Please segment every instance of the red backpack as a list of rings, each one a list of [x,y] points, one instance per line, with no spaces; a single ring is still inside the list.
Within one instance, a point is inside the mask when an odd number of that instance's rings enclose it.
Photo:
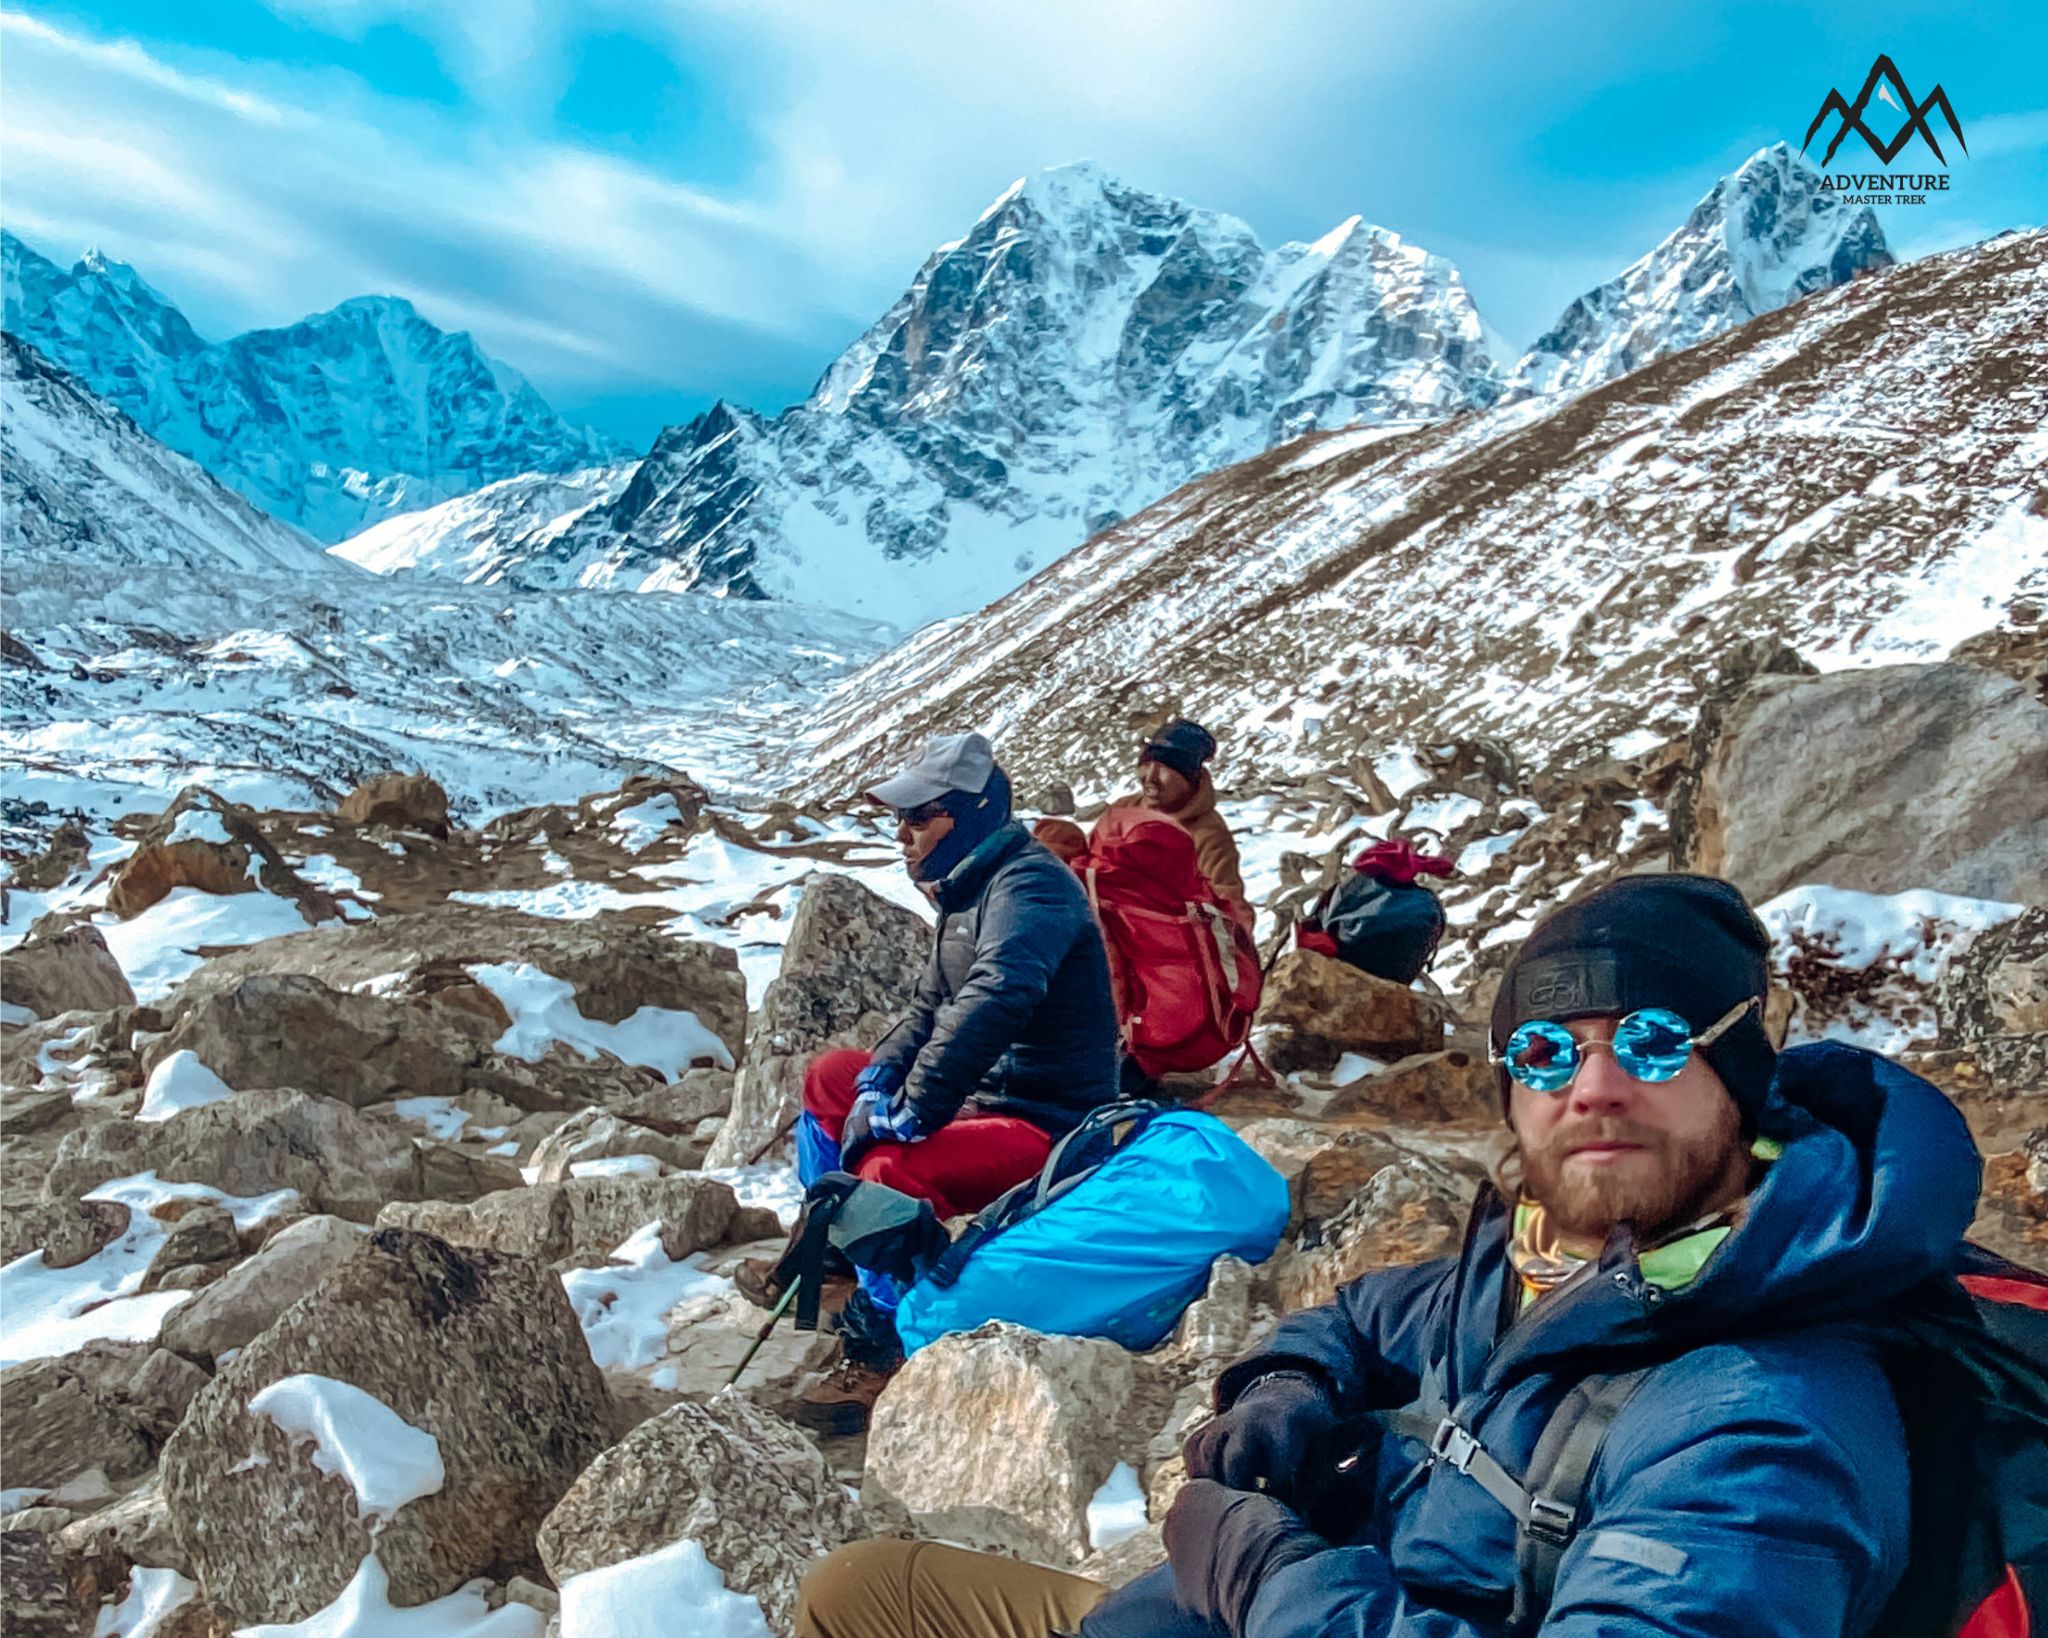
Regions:
[[[1085,852],[1069,859],[1086,887],[1104,936],[1125,1050],[1147,1076],[1207,1069],[1247,1041],[1262,988],[1261,960],[1251,934],[1233,916],[1199,869],[1193,837],[1181,824],[1151,809],[1111,808],[1096,825]]]

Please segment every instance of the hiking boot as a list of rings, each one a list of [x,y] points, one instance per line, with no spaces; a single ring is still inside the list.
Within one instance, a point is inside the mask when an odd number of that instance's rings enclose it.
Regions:
[[[774,1277],[780,1259],[769,1257],[753,1257],[742,1260],[731,1277],[737,1289],[748,1302],[765,1310],[772,1310],[782,1297],[783,1287]],[[820,1288],[820,1317],[835,1316],[843,1309],[858,1286],[854,1276],[834,1273],[826,1276]]]
[[[798,1424],[821,1435],[845,1437],[866,1431],[873,1407],[894,1373],[844,1360],[806,1387],[794,1406],[793,1417]]]

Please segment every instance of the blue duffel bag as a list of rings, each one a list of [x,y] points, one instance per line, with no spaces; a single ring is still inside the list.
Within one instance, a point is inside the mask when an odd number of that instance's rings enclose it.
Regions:
[[[1273,1254],[1290,1213],[1289,1185],[1277,1171],[1213,1115],[1132,1101],[1100,1108],[1056,1145],[1039,1176],[1018,1185],[983,1211],[903,1295],[894,1318],[906,1352],[914,1352],[941,1336],[998,1319],[1043,1333],[1103,1337],[1134,1351],[1151,1348],[1169,1334],[1188,1305],[1206,1290],[1212,1263],[1227,1254],[1255,1264]]]

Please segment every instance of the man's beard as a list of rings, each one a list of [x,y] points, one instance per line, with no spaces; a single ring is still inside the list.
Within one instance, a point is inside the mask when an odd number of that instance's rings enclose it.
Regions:
[[[1582,1239],[1602,1240],[1615,1224],[1628,1221],[1645,1244],[1701,1218],[1730,1180],[1731,1171],[1742,1164],[1741,1115],[1732,1102],[1725,1100],[1724,1115],[1709,1134],[1683,1137],[1621,1120],[1597,1120],[1554,1131],[1543,1150],[1522,1144],[1524,1193],[1543,1206],[1552,1226],[1561,1234]],[[1585,1144],[1603,1141],[1641,1145],[1643,1157],[1617,1164],[1568,1166],[1568,1151]]]

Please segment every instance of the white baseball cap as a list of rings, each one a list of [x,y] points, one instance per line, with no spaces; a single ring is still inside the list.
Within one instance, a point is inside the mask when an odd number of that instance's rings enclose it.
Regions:
[[[899,811],[919,807],[951,792],[980,793],[987,784],[996,764],[991,740],[976,731],[930,737],[917,758],[897,774],[868,789],[864,794],[879,804]]]

